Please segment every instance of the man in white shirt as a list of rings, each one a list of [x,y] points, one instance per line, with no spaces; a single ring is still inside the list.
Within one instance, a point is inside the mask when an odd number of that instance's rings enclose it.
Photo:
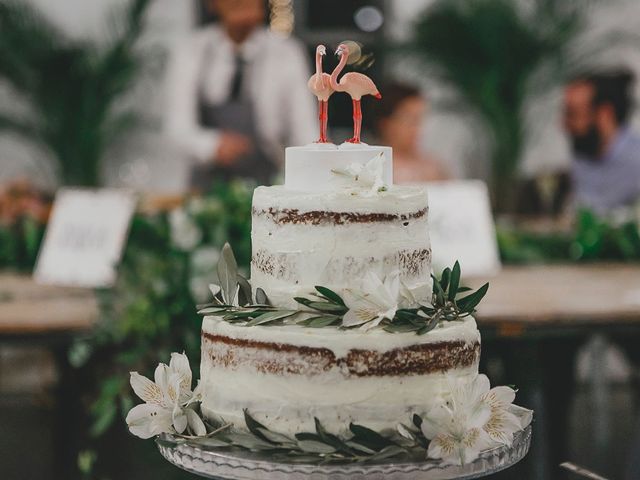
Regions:
[[[304,51],[297,41],[274,34],[264,27],[266,8],[264,0],[208,0],[209,7],[219,17],[219,23],[199,29],[183,42],[174,53],[168,69],[165,126],[167,133],[193,162],[192,187],[205,191],[213,181],[241,177],[252,178],[261,183],[268,183],[279,170],[285,145],[307,144],[313,141],[315,133],[315,108],[312,96],[306,86],[310,73]]]

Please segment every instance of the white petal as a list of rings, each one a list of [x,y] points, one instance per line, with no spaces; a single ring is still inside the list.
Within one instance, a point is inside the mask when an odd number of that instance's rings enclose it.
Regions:
[[[478,374],[473,381],[471,381],[469,385],[468,398],[476,399],[480,399],[484,395],[490,390],[490,382],[487,376],[483,374]]]
[[[220,293],[221,289],[222,288],[218,285],[214,284],[209,284],[209,289],[214,297]]]
[[[158,405],[146,404],[142,404],[136,406],[130,410],[126,418],[126,421],[132,434],[144,439],[150,438],[158,434],[171,431],[171,420],[170,413],[164,408]]]
[[[189,428],[193,434],[198,436],[202,436],[206,435],[206,428],[202,420],[198,414],[192,409],[186,409],[186,414]]]
[[[167,365],[163,363],[159,363],[154,373],[154,378],[155,382],[164,394],[165,394],[168,384],[168,374],[169,370]]]
[[[180,390],[180,397],[191,396],[192,373],[187,356],[183,353],[181,354],[175,353],[172,353],[169,367],[172,373],[178,374],[180,378],[179,386]]]
[[[188,423],[187,416],[184,409],[177,405],[173,408],[172,417],[172,422],[175,429],[177,433],[182,434],[185,430]]]
[[[130,383],[133,390],[140,399],[147,403],[161,405],[162,403],[162,392],[158,386],[149,379],[141,375],[137,372],[130,372]]]
[[[500,387],[495,387],[485,394],[484,398],[487,400],[492,407],[507,408],[515,400],[516,392],[512,388],[505,386],[498,386]]]
[[[365,308],[352,308],[343,316],[342,325],[346,327],[350,327],[360,325],[370,321],[375,318],[376,312],[374,311],[368,310]]]

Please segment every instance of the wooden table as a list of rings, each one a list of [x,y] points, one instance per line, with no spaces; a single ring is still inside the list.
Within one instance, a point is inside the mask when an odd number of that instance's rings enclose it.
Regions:
[[[534,439],[529,460],[524,464],[528,471],[520,473],[522,477],[541,479],[559,478],[557,464],[566,459],[569,407],[573,389],[575,357],[579,348],[595,334],[605,334],[627,344],[628,352],[637,355],[640,338],[640,265],[610,264],[577,265],[508,266],[493,278],[468,280],[468,284],[476,288],[486,281],[490,283],[488,294],[480,305],[476,316],[483,338],[483,355],[485,369],[486,359],[500,357],[505,368],[506,381],[519,387],[518,402],[535,410]],[[606,398],[606,380],[602,372],[593,371],[593,397]],[[602,429],[594,433],[594,442],[607,443],[607,421],[596,422]],[[607,462],[603,459],[594,459],[594,463]]]
[[[79,387],[74,380],[73,371],[68,360],[68,349],[75,336],[90,331],[98,317],[98,305],[93,291],[89,289],[66,288],[38,285],[29,276],[9,273],[0,273],[0,343],[23,344],[34,345],[49,349],[54,355],[59,378],[56,390],[56,400],[54,426],[54,436],[57,437],[56,432],[65,432],[65,441],[53,440],[55,478],[70,478],[77,462],[77,447],[79,442],[74,434],[77,429],[69,423],[75,420],[80,409]]]
[[[479,307],[477,316],[481,326],[495,329],[507,335],[512,335],[542,328],[609,325],[640,325],[640,265],[610,264],[581,265],[511,266],[504,268],[495,278],[473,279],[468,283],[476,288],[486,281],[491,284],[487,295]]]
[[[39,285],[34,282],[30,276],[10,273],[0,273],[0,337],[7,339],[11,337],[70,334],[89,330],[97,319],[98,313],[98,306],[92,290],[87,289],[67,288]]]

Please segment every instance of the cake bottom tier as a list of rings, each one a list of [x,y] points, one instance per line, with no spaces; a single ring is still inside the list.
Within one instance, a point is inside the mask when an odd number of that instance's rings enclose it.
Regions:
[[[245,429],[243,410],[247,409],[259,421],[272,430],[290,435],[300,432],[314,430],[314,417],[318,418],[328,431],[344,434],[352,421],[377,430],[396,427],[398,423],[409,421],[413,413],[424,413],[447,392],[452,378],[477,376],[480,351],[480,336],[473,318],[443,324],[425,335],[419,336],[414,333],[389,333],[379,330],[368,332],[331,328],[313,329],[295,326],[265,326],[245,327],[231,324],[216,317],[206,317],[203,324],[201,378],[203,390],[202,408],[205,416],[228,422]]]

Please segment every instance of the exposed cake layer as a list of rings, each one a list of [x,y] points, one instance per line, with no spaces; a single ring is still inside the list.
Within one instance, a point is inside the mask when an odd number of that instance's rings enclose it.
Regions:
[[[316,144],[286,148],[285,159],[285,186],[291,190],[307,192],[317,192],[334,190],[348,182],[342,177],[331,170],[346,168],[355,163],[363,165],[378,155],[383,155],[384,163],[382,171],[382,179],[385,184],[390,186],[393,182],[392,151],[391,147],[371,146],[364,144],[350,144],[346,143],[338,146],[331,144]]]
[[[394,428],[399,420],[426,409],[446,391],[451,377],[477,375],[480,352],[480,337],[474,319],[442,324],[427,334],[419,336],[414,333],[392,334],[379,330],[366,332],[333,328],[314,329],[292,326],[244,327],[230,324],[215,317],[206,317],[203,325],[201,376],[204,388],[203,409],[206,415],[220,417],[242,428],[242,410],[247,407],[256,418],[274,430],[289,434],[313,429],[313,416],[317,417],[333,432],[343,432],[350,422],[362,423],[375,428]]]
[[[252,240],[253,253],[251,270],[252,284],[265,290],[273,304],[285,306],[295,305],[292,297],[309,294],[318,284],[340,291],[347,286],[356,287],[360,279],[369,271],[375,272],[380,278],[398,270],[407,287],[416,288],[430,284],[431,251],[428,233],[427,196],[424,187],[394,187],[374,195],[355,194],[344,191],[317,193],[299,193],[277,186],[256,188],[253,199]]]

